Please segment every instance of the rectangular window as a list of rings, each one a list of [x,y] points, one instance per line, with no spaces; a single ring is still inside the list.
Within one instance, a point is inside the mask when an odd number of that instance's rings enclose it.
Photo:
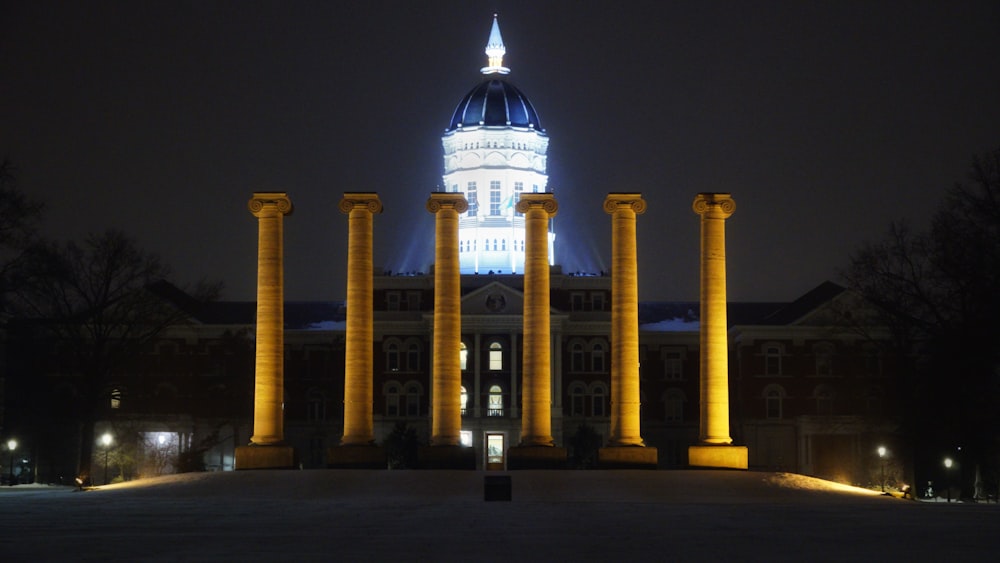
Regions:
[[[401,293],[397,291],[391,291],[386,293],[386,306],[387,310],[392,311],[396,311],[400,310],[401,297]]]
[[[604,294],[601,292],[596,292],[591,294],[591,301],[594,311],[604,311]]]
[[[516,205],[520,200],[521,195],[524,190],[524,182],[514,182],[514,196],[513,203],[515,210],[515,216],[521,216],[524,215],[516,211]]]
[[[765,346],[765,375],[781,375],[781,349],[777,346]]]
[[[406,310],[413,311],[419,311],[421,306],[421,295],[419,291],[408,291],[406,294]]]
[[[663,353],[664,365],[664,380],[675,381],[683,379],[683,365],[682,356],[680,351],[666,351]]]
[[[501,181],[490,181],[490,214],[492,216],[499,216],[501,213]]]
[[[476,216],[478,213],[478,208],[477,187],[476,182],[472,181],[467,184],[466,196],[468,203],[468,216]]]
[[[571,293],[571,311],[584,311],[584,293]]]
[[[499,371],[503,369],[503,365],[502,350],[490,350],[489,355],[489,369],[493,371]]]

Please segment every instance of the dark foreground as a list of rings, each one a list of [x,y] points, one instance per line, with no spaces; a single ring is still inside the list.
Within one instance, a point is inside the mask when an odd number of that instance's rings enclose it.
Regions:
[[[910,560],[986,561],[994,559],[1000,544],[995,535],[1000,526],[1000,509],[995,505],[926,504],[840,489],[826,482],[792,475],[750,472],[666,471],[512,472],[512,502],[484,502],[484,473],[439,471],[250,471],[246,472],[178,475],[81,492],[70,489],[15,487],[0,492],[0,562],[29,561],[717,561],[724,560],[843,561]]]

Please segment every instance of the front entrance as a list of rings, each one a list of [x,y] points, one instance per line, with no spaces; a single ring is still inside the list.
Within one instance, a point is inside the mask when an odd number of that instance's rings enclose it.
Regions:
[[[505,470],[505,437],[503,433],[494,433],[486,432],[486,470]]]

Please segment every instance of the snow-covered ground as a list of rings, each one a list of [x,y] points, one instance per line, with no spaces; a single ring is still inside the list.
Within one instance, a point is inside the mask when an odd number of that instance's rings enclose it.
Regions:
[[[843,561],[847,560],[992,561],[1000,545],[994,535],[1000,527],[1000,509],[995,505],[917,503],[881,496],[876,493],[792,474],[726,471],[527,471],[510,473],[513,501],[484,502],[484,472],[319,470],[315,471],[257,471],[174,475],[77,492],[69,488],[21,486],[0,490],[0,561],[524,561],[716,561],[727,560]]]

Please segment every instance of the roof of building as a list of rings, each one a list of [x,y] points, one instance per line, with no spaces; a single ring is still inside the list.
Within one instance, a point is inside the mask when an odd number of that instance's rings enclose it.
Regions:
[[[537,131],[542,131],[537,113],[525,94],[508,81],[494,76],[484,80],[471,90],[458,105],[451,119],[447,131],[453,131],[462,127],[489,126],[531,128]]]

